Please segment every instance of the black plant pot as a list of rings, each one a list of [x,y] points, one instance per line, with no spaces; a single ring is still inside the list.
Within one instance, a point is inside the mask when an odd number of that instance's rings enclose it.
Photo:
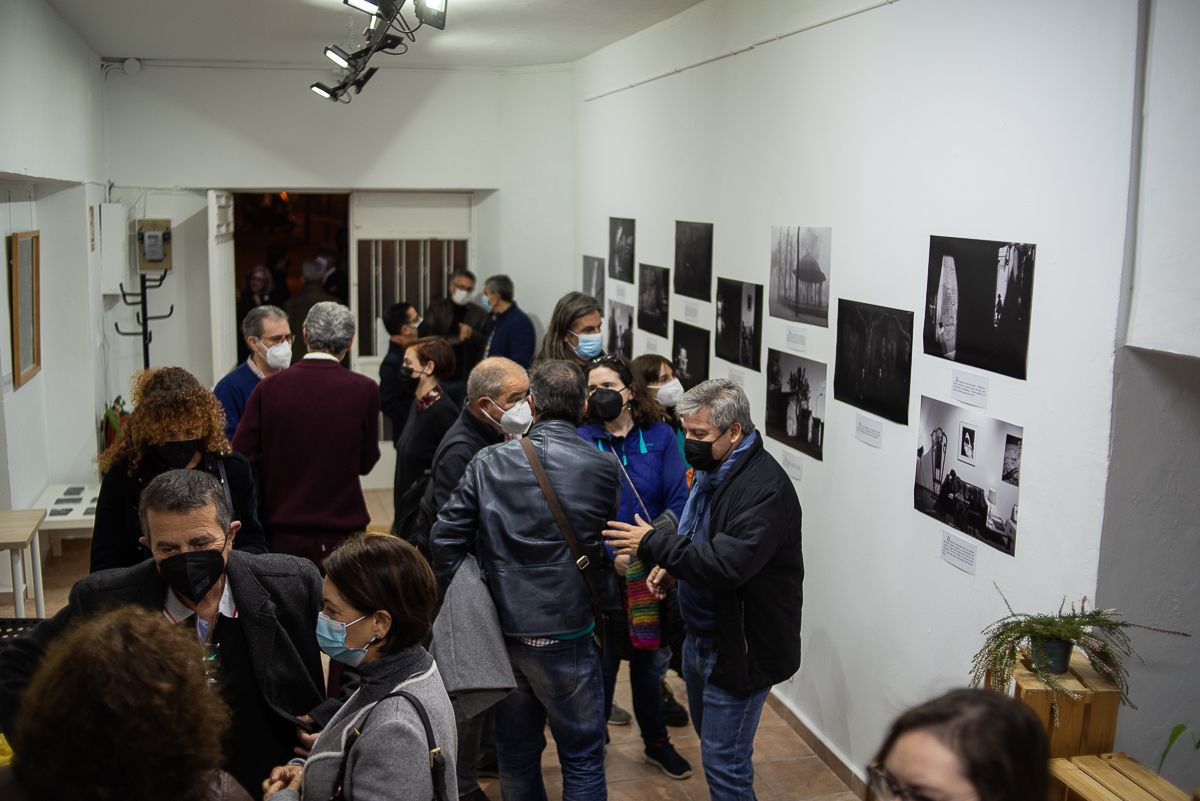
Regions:
[[[1031,644],[1031,652],[1033,661],[1041,671],[1051,674],[1062,674],[1067,672],[1073,647],[1073,641],[1051,638],[1046,639],[1032,639]]]

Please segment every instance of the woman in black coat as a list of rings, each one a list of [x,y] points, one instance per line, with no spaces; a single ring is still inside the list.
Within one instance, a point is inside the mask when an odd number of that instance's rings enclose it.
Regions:
[[[98,459],[103,477],[96,509],[92,542],[90,571],[132,566],[150,557],[150,552],[138,542],[142,536],[138,508],[142,490],[155,476],[172,469],[199,469],[208,472],[221,482],[234,519],[242,522],[233,546],[248,553],[266,553],[265,535],[257,516],[255,487],[250,465],[242,455],[233,453],[224,435],[224,413],[217,399],[186,370],[176,367],[150,369],[139,375],[133,395],[136,406],[116,441]]]

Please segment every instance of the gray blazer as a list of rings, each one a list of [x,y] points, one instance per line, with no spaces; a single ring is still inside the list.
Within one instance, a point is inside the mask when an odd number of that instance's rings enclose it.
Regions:
[[[346,751],[346,740],[351,729],[360,728],[362,733],[350,749],[344,781],[344,796],[355,801],[429,801],[434,797],[427,736],[414,706],[404,697],[381,698],[389,692],[402,688],[419,699],[429,716],[435,739],[446,761],[445,782],[448,799],[458,798],[456,772],[457,736],[452,706],[435,662],[423,648],[415,646],[359,669],[363,683],[321,732],[304,764],[302,793],[286,789],[272,796],[273,801],[326,801],[330,798]]]
[[[316,618],[322,604],[322,580],[314,565],[306,559],[280,554],[251,555],[232,550],[226,573],[246,639],[256,680],[266,702],[278,714],[291,722],[320,703],[324,696],[321,663],[315,636]],[[0,653],[0,731],[13,732],[23,693],[50,643],[77,620],[106,609],[131,603],[151,610],[161,610],[167,589],[152,559],[137,565],[93,573],[73,585],[66,608],[21,635]],[[131,659],[130,668],[136,670],[136,659]]]

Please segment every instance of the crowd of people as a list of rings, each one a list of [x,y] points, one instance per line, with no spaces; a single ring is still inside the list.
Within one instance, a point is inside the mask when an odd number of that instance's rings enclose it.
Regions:
[[[65,608],[0,650],[0,726],[15,747],[12,797],[37,799],[487,799],[478,779],[494,769],[505,801],[546,799],[541,766],[547,724],[555,741],[565,800],[606,799],[605,755],[609,725],[638,723],[645,761],[675,780],[691,777],[694,767],[673,747],[668,727],[691,724],[700,738],[703,777],[713,801],[754,798],[753,740],[768,692],[799,669],[803,577],[800,505],[792,481],[765,448],[741,386],[724,378],[704,381],[685,393],[668,360],[650,353],[631,360],[604,353],[600,303],[575,291],[558,301],[540,344],[507,276],[491,276],[475,301],[476,276],[463,270],[450,275],[446,298],[425,309],[400,302],[382,316],[389,340],[378,383],[343,366],[356,332],[352,310],[325,295],[326,263],[305,264],[306,290],[274,306],[270,270],[252,274],[247,288],[256,299],[240,320],[246,359],[210,392],[182,367],[155,368],[135,377],[134,411],[116,441],[103,453],[90,574],[75,585]],[[992,693],[963,691],[918,707],[899,719],[868,771],[878,797],[1010,800],[1044,797],[1044,736],[1017,704]],[[367,531],[369,517],[360,481],[380,460],[380,411],[391,421],[396,458],[392,532]],[[613,703],[620,662],[628,661],[633,716]],[[687,711],[674,700],[664,679],[671,665],[684,677]]]

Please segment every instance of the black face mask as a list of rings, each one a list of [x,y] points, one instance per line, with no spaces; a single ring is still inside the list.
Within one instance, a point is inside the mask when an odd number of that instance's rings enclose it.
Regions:
[[[689,439],[684,439],[684,453],[686,462],[697,470],[709,472],[718,468],[723,460],[714,456],[712,447],[721,437],[714,441],[705,441]],[[733,449],[731,444],[729,451]],[[725,454],[728,456],[729,450]]]
[[[620,392],[605,388],[599,388],[593,392],[589,398],[588,411],[589,419],[601,422],[610,422],[620,416],[624,405]]]
[[[220,578],[225,568],[225,562],[220,550],[204,550],[177,554],[162,561],[159,565],[159,571],[166,583],[178,594],[191,600],[194,604],[199,603]]]
[[[186,468],[196,453],[203,451],[204,441],[198,438],[183,441],[155,444],[148,446],[147,451],[148,462],[162,471]]]

